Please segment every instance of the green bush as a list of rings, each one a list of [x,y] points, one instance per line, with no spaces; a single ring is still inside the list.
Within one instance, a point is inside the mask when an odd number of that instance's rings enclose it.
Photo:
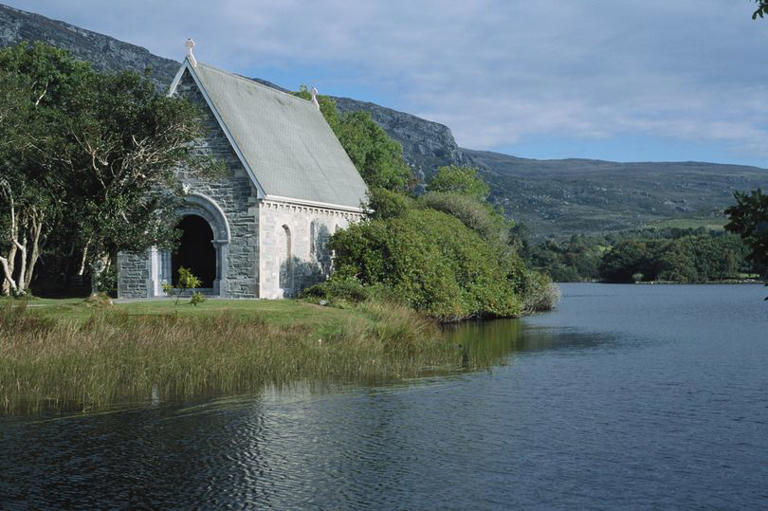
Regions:
[[[388,190],[383,188],[372,188],[369,193],[368,214],[369,218],[381,219],[397,217],[403,214],[414,206],[414,200],[406,195]]]
[[[439,167],[427,187],[428,192],[443,192],[459,194],[476,200],[482,202],[486,201],[490,194],[490,186],[479,176],[476,168],[465,166],[450,165],[448,166]]]
[[[548,275],[540,272],[526,270],[518,288],[518,291],[521,295],[523,299],[523,312],[530,313],[549,311],[555,308],[561,297],[560,289],[552,281]]]
[[[494,243],[506,244],[509,239],[509,222],[488,204],[468,196],[450,192],[430,192],[419,198],[419,203],[425,206],[451,215],[457,218],[467,227],[478,233],[481,238]]]
[[[320,300],[326,300],[330,302],[337,302],[341,300],[353,303],[359,303],[368,300],[370,296],[368,289],[361,284],[356,278],[347,276],[342,276],[335,274],[331,279],[314,285],[306,289],[301,293],[300,297],[304,298]]]
[[[191,295],[189,303],[195,306],[202,303],[206,301],[206,296],[200,292],[195,292]]]
[[[523,267],[519,258],[506,256],[495,246],[487,242],[453,216],[431,209],[410,209],[398,217],[355,224],[333,236],[329,246],[336,252],[337,275],[332,280],[354,278],[363,286],[383,285],[402,301],[417,310],[443,320],[454,320],[468,317],[487,316],[517,316],[522,310],[521,301],[515,292],[515,287]]]

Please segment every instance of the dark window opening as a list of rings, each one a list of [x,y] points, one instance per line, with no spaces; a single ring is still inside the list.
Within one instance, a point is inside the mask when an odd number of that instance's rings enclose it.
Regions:
[[[182,235],[178,249],[172,256],[173,286],[178,285],[178,268],[183,267],[190,269],[193,274],[201,280],[203,288],[212,288],[216,275],[216,252],[213,243],[213,232],[208,222],[202,217],[195,215],[184,216],[176,228],[182,231]]]

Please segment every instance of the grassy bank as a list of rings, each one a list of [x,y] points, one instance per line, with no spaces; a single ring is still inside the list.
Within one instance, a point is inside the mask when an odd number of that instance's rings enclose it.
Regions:
[[[6,413],[26,413],[43,409],[94,410],[125,402],[192,398],[197,396],[253,391],[266,384],[283,384],[298,381],[379,383],[458,369],[465,361],[460,350],[446,342],[436,324],[401,306],[368,303],[347,309],[324,307],[298,301],[235,301],[211,300],[196,308],[186,304],[175,307],[171,301],[140,302],[95,308],[79,300],[33,300],[29,302],[0,301],[0,409]]]

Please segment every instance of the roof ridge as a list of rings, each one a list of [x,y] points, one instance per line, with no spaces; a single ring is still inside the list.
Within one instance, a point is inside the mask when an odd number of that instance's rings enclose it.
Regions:
[[[210,69],[227,75],[247,82],[247,83],[269,91],[287,96],[306,104],[311,105],[311,101],[300,97],[290,93],[279,90],[242,75],[217,68],[208,64],[198,61],[198,65],[202,65]]]

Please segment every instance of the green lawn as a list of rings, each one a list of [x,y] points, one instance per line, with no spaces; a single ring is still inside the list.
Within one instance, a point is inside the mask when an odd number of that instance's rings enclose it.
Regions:
[[[29,311],[42,316],[63,320],[85,321],[96,311],[125,314],[131,316],[140,316],[172,314],[184,317],[199,316],[197,317],[211,316],[223,313],[244,317],[256,315],[273,325],[282,326],[299,324],[317,326],[337,321],[365,317],[365,313],[356,307],[341,308],[322,306],[298,300],[239,300],[209,299],[196,306],[189,304],[187,299],[182,298],[177,305],[174,300],[168,299],[129,301],[116,300],[113,306],[95,306],[80,298],[53,299],[36,297],[24,301]],[[0,298],[0,304],[19,304],[20,300],[8,298]]]

